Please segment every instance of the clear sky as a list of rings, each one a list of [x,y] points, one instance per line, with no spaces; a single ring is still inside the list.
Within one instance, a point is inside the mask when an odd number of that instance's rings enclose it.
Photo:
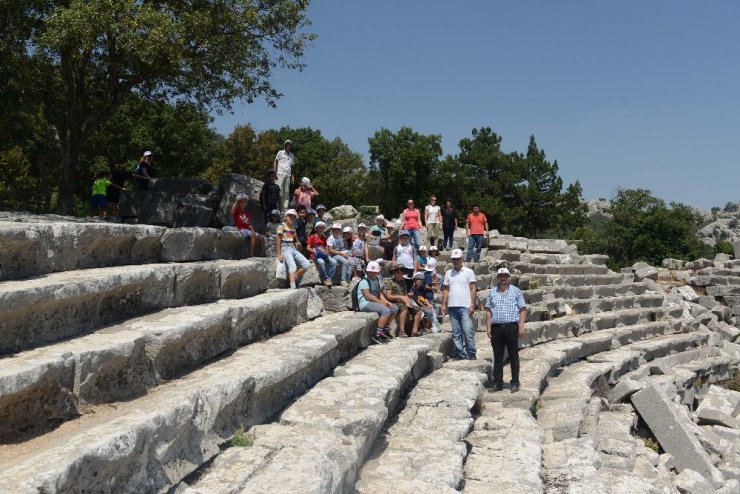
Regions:
[[[284,95],[273,110],[260,100],[251,105],[236,105],[232,114],[216,116],[214,127],[227,136],[236,124],[250,123],[257,129],[310,126],[321,130],[327,138],[339,137],[368,160],[368,137],[382,127],[394,130],[406,125],[419,132],[442,134],[445,155],[458,153],[457,142],[475,127],[489,126],[503,138],[503,149],[525,151],[531,133],[550,159],[556,159],[566,183],[580,179],[586,199],[611,198],[618,187],[651,189],[658,197],[707,209],[740,199],[740,2],[735,0],[705,2],[680,0],[572,1],[314,0],[308,12],[318,38],[304,60],[309,65],[302,73],[282,71],[275,74],[275,85]]]

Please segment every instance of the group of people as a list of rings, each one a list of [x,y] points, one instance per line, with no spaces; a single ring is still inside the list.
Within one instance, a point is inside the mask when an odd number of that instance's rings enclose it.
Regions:
[[[120,199],[120,192],[125,189],[127,180],[133,180],[138,190],[147,190],[151,179],[156,178],[155,169],[152,163],[153,159],[153,152],[146,150],[132,171],[126,169],[124,160],[119,159],[114,162],[109,171],[101,171],[97,173],[92,187],[91,208],[93,215],[104,216],[117,216],[119,212],[118,207]]]

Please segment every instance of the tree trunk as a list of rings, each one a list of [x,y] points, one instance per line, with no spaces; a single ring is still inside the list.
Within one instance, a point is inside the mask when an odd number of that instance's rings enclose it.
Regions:
[[[73,202],[74,186],[72,181],[75,176],[76,167],[79,156],[79,150],[80,146],[78,133],[72,130],[68,130],[66,138],[62,145],[61,153],[62,157],[59,175],[58,188],[57,211],[59,214],[70,215],[74,214]]]

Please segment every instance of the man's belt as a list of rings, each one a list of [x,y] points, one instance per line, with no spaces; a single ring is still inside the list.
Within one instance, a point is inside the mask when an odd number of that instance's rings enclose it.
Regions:
[[[510,326],[511,325],[518,325],[518,321],[513,321],[515,322],[501,323],[492,323],[492,325],[491,325],[493,328]]]

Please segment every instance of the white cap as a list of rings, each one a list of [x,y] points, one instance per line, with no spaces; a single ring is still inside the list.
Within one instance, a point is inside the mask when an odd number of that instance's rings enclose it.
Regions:
[[[373,261],[369,262],[366,268],[366,271],[369,272],[379,273],[380,271],[380,266],[377,262]]]
[[[284,142],[284,146],[288,144],[291,144],[292,146],[292,141],[288,139],[287,138]]]
[[[295,209],[288,209],[285,213],[286,216],[290,215],[295,216],[297,216],[297,213]]]
[[[150,151],[148,150],[144,152],[143,156],[151,156],[154,154]]]
[[[395,228],[395,224],[392,222],[388,221],[386,225],[387,228],[391,228],[391,229]]]
[[[309,184],[310,186],[310,179],[307,177],[303,177],[301,180],[302,183],[308,186]]]
[[[346,228],[345,226],[342,230],[343,233],[352,233],[352,228],[348,226]]]
[[[365,224],[364,223],[360,223],[357,227],[359,231],[360,228],[365,228],[365,229],[367,228]]]
[[[273,209],[272,211],[271,209],[270,215],[280,216],[280,211],[277,209]]]
[[[324,227],[324,228],[326,227],[326,223],[322,221],[318,221],[314,226],[314,228]]]
[[[238,195],[237,193],[236,200],[238,201],[243,200],[247,200],[248,198],[248,196],[244,193],[239,193]]]
[[[430,272],[435,271],[437,264],[437,259],[433,258],[429,258],[426,265],[425,270]]]
[[[337,223],[333,223],[331,227],[332,231],[334,229],[339,229],[341,230],[342,228],[341,224]]]
[[[423,245],[418,248],[419,251],[427,251],[427,247]]]
[[[375,219],[377,220],[375,221],[380,220],[385,220],[385,218],[382,214],[378,214],[380,215],[377,215]]]
[[[457,259],[462,258],[463,254],[462,250],[460,249],[453,249],[450,255],[450,258],[453,259]]]
[[[438,249],[436,245],[432,245],[429,249],[430,253],[432,251],[438,251]]]
[[[424,279],[424,274],[421,272],[416,272],[413,276],[413,278],[414,280],[419,279]]]
[[[504,267],[497,269],[497,276],[502,275],[510,275],[510,271],[506,268]]]

